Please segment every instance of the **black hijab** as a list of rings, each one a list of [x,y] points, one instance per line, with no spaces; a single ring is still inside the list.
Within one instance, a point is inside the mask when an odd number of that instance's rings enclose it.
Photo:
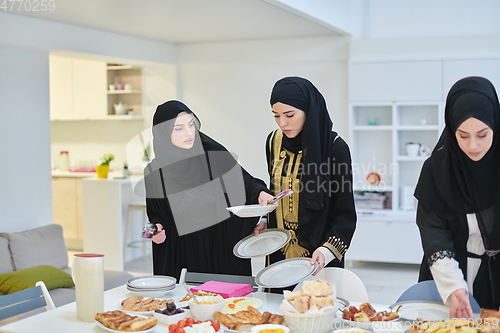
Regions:
[[[467,77],[456,82],[449,91],[446,102],[445,113],[445,128],[431,156],[424,165],[415,192],[415,196],[424,206],[443,218],[450,220],[457,214],[465,214],[476,213],[478,224],[486,250],[500,250],[500,227],[496,226],[500,220],[500,143],[500,108],[498,98],[494,87],[490,81],[481,77]],[[463,122],[472,117],[483,122],[493,130],[493,139],[492,146],[482,159],[478,161],[473,161],[460,149],[455,134],[458,128]]]
[[[302,130],[299,135],[291,139],[283,135],[282,143],[285,148],[295,153],[302,149],[303,170],[301,184],[302,182],[299,206],[312,210],[327,211],[328,197],[329,199],[328,185],[322,187],[321,184],[328,184],[328,176],[320,172],[322,163],[330,163],[331,146],[337,134],[331,130],[333,125],[328,112],[325,100],[322,95],[312,83],[306,79],[299,77],[286,77],[276,82],[272,91],[270,101],[271,106],[278,102],[298,108],[306,113],[306,118]],[[307,191],[305,185],[310,189],[314,191]]]
[[[153,118],[153,148],[155,156],[145,171],[145,176],[151,174],[160,169],[167,184],[172,186],[166,186],[167,195],[187,190],[206,183],[215,178],[220,176],[232,168],[236,164],[236,160],[228,153],[223,155],[222,161],[217,161],[216,165],[208,163],[206,153],[209,151],[224,151],[224,148],[214,140],[200,131],[201,123],[195,114],[182,102],[175,100],[170,100],[158,106]],[[179,148],[172,143],[171,138],[176,118],[181,112],[185,112],[193,116],[196,129],[194,142],[192,147],[188,149]],[[153,193],[158,191],[149,191]]]

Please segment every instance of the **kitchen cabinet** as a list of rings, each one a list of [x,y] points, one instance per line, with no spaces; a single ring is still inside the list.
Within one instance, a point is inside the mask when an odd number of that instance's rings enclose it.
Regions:
[[[372,102],[393,101],[397,100],[402,101],[414,101],[441,100],[442,78],[442,61],[409,61],[349,63],[349,100],[352,102]]]
[[[50,95],[50,117],[52,121],[99,120],[142,120],[142,74],[140,68],[131,66],[113,66],[109,70],[106,62],[50,55],[49,59]],[[115,115],[113,104],[121,102],[127,105],[127,109],[134,109],[134,115]],[[132,85],[133,90],[122,90],[108,91],[109,84],[116,82]]]
[[[414,210],[416,202],[412,197],[423,163],[428,156],[419,154],[415,156],[409,156],[406,149],[406,144],[410,142],[418,143],[433,149],[443,128],[443,107],[440,101],[430,101],[426,102],[392,102],[373,104],[363,103],[350,104],[350,143],[353,165],[353,177],[355,194],[363,194],[363,192],[376,192],[384,194],[387,198],[384,208],[395,210]],[[374,172],[380,175],[380,185],[369,185],[366,180],[367,175]],[[411,198],[408,204],[408,194]]]
[[[83,250],[83,211],[82,188],[82,178],[76,177],[52,177],[52,184],[53,218],[53,223],[61,225],[63,228],[63,234],[67,248],[75,250]]]
[[[106,118],[106,95],[103,93],[106,88],[106,63],[97,61],[56,56],[51,55],[49,58],[50,96],[50,112],[51,120],[75,120],[98,119]]]
[[[97,61],[78,59],[73,59],[73,112],[75,120],[96,119],[101,119],[106,117],[106,95],[102,92],[106,90],[106,63]]]
[[[443,99],[445,99],[450,89],[455,82],[462,78],[470,76],[482,76],[490,80],[496,88],[498,93],[500,89],[500,58],[493,58],[491,59],[467,59],[445,60],[443,68]]]
[[[108,64],[107,69],[107,85],[108,89],[107,94],[107,115],[111,118],[117,117],[116,119],[127,117],[131,119],[142,119],[142,71],[140,67],[127,65],[120,65]],[[126,114],[117,114],[115,111],[114,105],[120,103],[126,105]],[[118,83],[129,89],[117,89]],[[129,115],[127,110],[132,110],[133,114]],[[109,89],[110,86],[114,86],[114,90]]]
[[[356,231],[351,244],[345,256],[346,261],[366,261],[395,263],[414,264],[420,264],[423,257],[423,252],[418,228],[415,222],[415,214],[411,214],[412,219],[408,219],[400,214],[384,213],[375,213],[369,218],[358,215],[358,219]]]

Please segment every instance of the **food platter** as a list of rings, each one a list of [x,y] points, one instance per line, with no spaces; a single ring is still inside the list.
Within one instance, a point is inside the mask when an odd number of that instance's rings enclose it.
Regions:
[[[233,251],[234,255],[237,257],[246,259],[264,256],[275,252],[280,249],[288,243],[291,237],[291,233],[287,229],[273,228],[260,231],[259,235],[255,236],[252,234],[242,239],[234,246]]]
[[[400,303],[401,307],[398,312],[401,318],[413,321],[420,317],[423,321],[439,321],[448,319],[450,315],[450,308],[440,303],[433,302],[427,301],[410,301],[408,302]]]
[[[120,303],[117,307],[119,311],[120,310],[130,315],[134,316],[138,315],[147,316],[152,316],[154,311],[155,310],[147,311],[138,311],[124,310],[122,305]]]
[[[254,305],[252,304],[253,307],[257,309],[263,304],[263,301],[260,299],[252,297],[232,297],[234,298],[229,298],[225,300],[225,306],[223,310],[221,312],[225,314],[230,314],[235,313],[242,310],[246,310],[246,308],[242,309],[238,307],[234,309],[227,309],[226,306],[234,300],[237,299],[237,300],[242,299],[248,300],[249,299],[255,302],[256,304]]]
[[[311,258],[292,258],[290,259],[285,259],[268,266],[259,272],[255,278],[256,283],[260,286],[271,288],[279,288],[291,286],[301,281],[311,275],[317,268],[317,261],[312,266],[310,263]]]
[[[355,328],[366,330],[367,329],[371,329],[375,328],[382,327],[382,323],[390,323],[399,320],[399,318],[397,318],[393,320],[388,321],[362,322],[358,322],[344,319],[342,315],[343,313],[341,308],[340,310],[336,311],[335,317],[336,316],[342,323],[342,327],[346,327]],[[386,311],[390,313],[390,309],[378,306],[373,306],[374,309],[378,312]],[[357,304],[359,303],[355,303],[353,304]],[[357,332],[353,332],[351,333],[355,333]]]
[[[110,332],[116,333],[117,332],[123,332],[123,331],[112,329],[107,327],[98,321],[96,319],[95,322],[97,325],[99,327]],[[156,323],[156,325],[148,329],[144,330],[136,331],[137,332],[145,333],[147,332],[151,332],[157,325]],[[151,318],[146,316],[140,315],[134,315],[137,317],[150,319]]]
[[[277,204],[273,205],[262,206],[258,204],[254,204],[252,205],[248,205],[236,206],[225,208],[228,210],[232,213],[238,216],[243,218],[250,217],[259,217],[267,214],[277,207]]]

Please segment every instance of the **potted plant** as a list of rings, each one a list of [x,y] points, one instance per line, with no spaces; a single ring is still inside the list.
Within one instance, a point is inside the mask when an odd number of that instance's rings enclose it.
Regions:
[[[104,154],[102,158],[101,156],[101,161],[102,161],[101,165],[96,166],[96,169],[98,178],[106,178],[108,177],[109,167],[109,163],[113,160],[114,160],[115,155],[111,154]]]

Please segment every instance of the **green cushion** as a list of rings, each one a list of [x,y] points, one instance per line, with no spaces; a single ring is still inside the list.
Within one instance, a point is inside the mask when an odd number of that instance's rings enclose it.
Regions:
[[[70,288],[75,285],[71,276],[65,272],[53,266],[45,265],[40,265],[33,267],[11,272],[10,273],[0,274],[0,292],[7,294],[35,287],[36,282],[40,281],[44,282],[48,290],[59,288]]]

